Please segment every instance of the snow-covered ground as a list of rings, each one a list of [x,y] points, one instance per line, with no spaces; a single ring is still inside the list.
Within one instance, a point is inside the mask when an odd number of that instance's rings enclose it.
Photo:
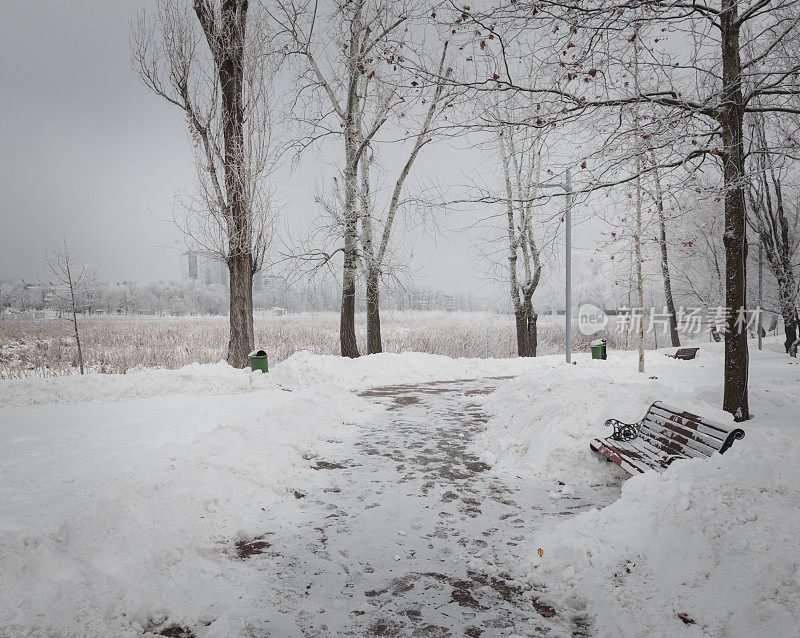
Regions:
[[[698,360],[683,362],[648,351],[647,375],[636,374],[634,353],[612,353],[603,363],[579,354],[576,366],[568,366],[557,356],[528,360],[464,360],[424,354],[378,355],[352,360],[298,353],[263,376],[215,364],[121,375],[90,375],[0,382],[0,636],[85,636],[138,635],[171,621],[195,628],[196,636],[236,634],[263,603],[264,574],[236,557],[236,539],[251,540],[264,529],[291,525],[302,519],[303,493],[324,487],[314,459],[332,458],[380,419],[384,409],[352,392],[370,387],[431,381],[517,375],[487,397],[474,397],[492,417],[471,449],[502,474],[521,476],[566,494],[624,480],[617,467],[599,459],[587,448],[591,436],[606,434],[601,423],[610,416],[636,421],[652,400],[661,399],[716,420],[729,420],[720,409],[722,354],[718,344],[703,344]],[[800,623],[800,440],[797,436],[800,366],[781,355],[779,343],[768,342],[765,352],[751,351],[751,404],[755,419],[745,424],[746,437],[723,456],[709,461],[676,462],[667,472],[630,478],[617,503],[529,530],[514,568],[520,577],[547,591],[551,604],[585,606],[597,635],[793,636]]]
[[[742,425],[747,435],[723,455],[710,460],[678,461],[662,474],[648,473],[625,481],[620,500],[606,508],[579,515],[529,538],[529,563],[520,567],[533,583],[547,583],[551,591],[560,587],[562,598],[571,595],[586,601],[601,636],[800,636],[800,398],[800,362],[787,358],[778,339],[768,341],[763,352],[751,348],[750,403],[754,419]],[[482,458],[505,471],[533,475],[545,480],[558,479],[575,486],[590,484],[620,470],[588,449],[589,439],[610,434],[602,424],[610,416],[633,423],[642,417],[650,403],[659,400],[728,424],[732,417],[721,410],[722,344],[703,344],[696,361],[679,361],[648,351],[645,376],[636,373],[635,353],[610,353],[608,361],[593,361],[581,355],[572,369],[551,358],[537,361],[535,369],[511,381],[486,399],[486,409],[494,415],[478,445]]]
[[[293,489],[305,459],[356,433],[353,424],[369,410],[365,402],[335,386],[316,385],[305,389],[282,387],[272,377],[239,371],[220,364],[123,376],[73,377],[2,384],[0,427],[0,635],[89,636],[137,635],[145,621],[164,613],[190,616],[199,609],[214,610],[218,635],[226,635],[227,618],[236,618],[251,601],[242,598],[243,591],[259,586],[237,562],[222,558],[235,539],[276,516],[293,517]]]
[[[153,370],[127,375],[87,375],[0,382],[0,635],[135,635],[161,614],[195,620],[199,609],[212,614],[214,635],[226,635],[258,600],[259,580],[240,562],[229,559],[235,540],[298,515],[294,489],[313,480],[312,460],[358,435],[358,425],[378,409],[349,391],[382,384],[518,373],[524,366],[518,361],[457,360],[431,355],[382,355],[357,361],[299,353],[266,375],[233,369],[225,364],[190,365],[178,370]]]

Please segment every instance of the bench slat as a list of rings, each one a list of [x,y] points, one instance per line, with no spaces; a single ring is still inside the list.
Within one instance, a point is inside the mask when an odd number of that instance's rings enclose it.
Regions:
[[[690,418],[684,414],[677,414],[670,410],[665,409],[658,405],[653,405],[647,414],[656,414],[674,423],[680,424],[703,433],[713,438],[724,440],[730,430],[726,429],[715,424],[696,420]]]
[[[643,421],[650,427],[655,427],[660,430],[667,429],[691,438],[705,447],[716,451],[723,445],[724,439],[713,436],[692,428],[686,425],[677,423],[660,414],[655,411],[650,411]]]
[[[707,457],[719,451],[723,443],[722,440],[715,445],[711,445],[693,436],[693,432],[679,427],[675,427],[653,420],[651,416],[641,423],[640,434],[649,434],[656,438],[666,438],[671,440],[677,445],[682,448],[689,448],[703,456]]]
[[[683,456],[691,458],[707,458],[711,455],[702,453],[690,447],[684,446],[668,437],[651,433],[642,433],[639,437],[648,441],[652,446],[666,454],[674,456]]]
[[[596,438],[590,443],[590,447],[595,451],[606,457],[610,461],[618,465],[629,474],[644,473],[647,467],[641,467],[631,460],[630,460],[603,439]]]
[[[656,408],[649,412],[648,415],[656,416],[663,419],[667,422],[672,423],[697,432],[717,441],[724,442],[729,432],[722,432],[717,429],[702,423],[694,422]]]
[[[667,459],[669,455],[663,451],[659,450],[647,445],[640,437],[630,441],[614,441],[614,447],[620,452],[630,456],[637,461],[655,469],[661,469],[661,463]]]
[[[687,456],[693,458],[707,458],[709,455],[686,446],[668,436],[645,430],[640,430],[640,434],[638,438],[647,441],[654,449],[662,454],[670,456]]]
[[[695,414],[677,409],[662,402],[655,402],[651,407],[651,409],[661,410],[680,420],[684,420],[688,422],[692,422],[704,426],[721,438],[725,438],[735,427],[729,427],[721,423],[707,419]]]
[[[660,428],[651,424],[640,427],[640,436],[647,437],[657,442],[661,445],[669,446],[673,453],[683,453],[695,457],[709,457],[718,451],[718,449],[703,445],[686,436],[667,428]]]
[[[677,458],[682,458],[688,455],[681,454],[679,449],[674,448],[663,445],[659,442],[651,440],[645,437],[640,436],[635,439],[623,442],[612,440],[610,441],[621,453],[633,455],[639,463],[643,463],[654,469],[661,471],[667,467],[671,461]],[[690,458],[705,458],[702,454]]]

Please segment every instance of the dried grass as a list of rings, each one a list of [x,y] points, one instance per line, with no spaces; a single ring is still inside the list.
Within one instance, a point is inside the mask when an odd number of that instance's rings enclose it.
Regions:
[[[144,368],[177,368],[193,362],[208,363],[224,359],[227,351],[228,319],[222,316],[196,317],[105,316],[80,318],[81,338],[87,370],[103,373],[124,373]],[[385,352],[420,351],[456,357],[516,357],[513,316],[476,312],[416,312],[383,312],[382,329]],[[75,374],[77,363],[76,348],[67,323],[57,319],[35,321],[0,320],[0,379]],[[257,317],[255,321],[256,346],[269,352],[271,363],[278,363],[298,351],[307,350],[316,354],[339,354],[338,315],[334,313],[310,313],[277,317]],[[539,319],[539,354],[551,354],[564,350],[563,317],[544,316]],[[361,351],[365,351],[366,330],[363,315],[357,318],[357,330]],[[575,350],[586,350],[591,339],[574,331],[573,342]],[[625,347],[614,339],[612,334],[609,338],[610,348]]]

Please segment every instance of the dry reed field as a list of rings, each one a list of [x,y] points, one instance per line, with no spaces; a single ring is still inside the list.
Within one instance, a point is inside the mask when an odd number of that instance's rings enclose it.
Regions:
[[[222,316],[185,317],[124,316],[94,316],[79,318],[82,346],[87,370],[98,373],[124,373],[145,368],[177,368],[193,362],[208,363],[224,360],[226,354],[228,334],[228,319]],[[450,313],[442,312],[411,311],[407,312],[384,312],[381,317],[385,352],[419,351],[455,357],[499,358],[516,356],[516,348],[513,316],[479,312]],[[72,374],[77,371],[77,354],[69,323],[52,317],[46,320],[28,321],[7,319],[0,321],[0,379]],[[308,313],[296,315],[257,317],[255,321],[256,346],[268,351],[271,363],[277,363],[303,349],[318,354],[339,354],[337,313]],[[553,354],[564,349],[563,317],[543,316],[539,320],[539,354]],[[573,342],[575,350],[586,350],[591,339],[574,330]],[[356,318],[361,351],[365,352],[366,331],[364,316]],[[625,347],[624,343],[617,343],[611,334],[609,347]]]

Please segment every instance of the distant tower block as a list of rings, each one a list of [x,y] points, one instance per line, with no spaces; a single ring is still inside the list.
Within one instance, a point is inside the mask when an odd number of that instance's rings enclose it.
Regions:
[[[225,264],[217,254],[207,251],[200,251],[190,250],[181,253],[181,267],[182,279],[190,281],[202,283],[208,285],[216,284],[228,287],[228,270]]]
[[[188,279],[192,280],[196,280],[198,277],[198,268],[197,253],[193,251],[189,251],[187,254],[188,266]]]

